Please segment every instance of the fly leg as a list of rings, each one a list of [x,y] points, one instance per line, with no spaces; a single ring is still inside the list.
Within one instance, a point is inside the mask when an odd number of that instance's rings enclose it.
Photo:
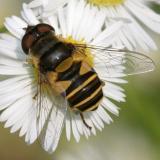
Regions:
[[[83,115],[84,114],[80,113],[80,116],[85,126],[90,130],[93,128],[89,126],[85,120]]]
[[[34,96],[32,97],[35,101],[38,95],[38,92],[36,92]]]

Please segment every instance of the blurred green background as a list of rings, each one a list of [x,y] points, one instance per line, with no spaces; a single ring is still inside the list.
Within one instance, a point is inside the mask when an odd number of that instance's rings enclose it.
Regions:
[[[0,126],[0,160],[37,160],[86,160],[90,159],[97,160],[136,160],[160,160],[160,64],[159,66],[160,58],[160,49],[155,53],[150,54],[156,64],[156,69],[154,72],[142,75],[129,77],[129,83],[123,87],[126,89],[127,101],[126,103],[117,104],[121,109],[119,117],[112,116],[115,122],[108,126],[106,125],[103,132],[97,132],[97,136],[91,136],[88,141],[83,137],[78,145],[73,139],[71,142],[67,142],[64,132],[61,141],[58,148],[54,154],[50,155],[44,152],[41,148],[38,142],[30,146],[26,145],[23,139],[19,138],[17,134],[10,134],[8,129],[4,129],[2,123]],[[14,15],[12,14],[19,15],[21,4],[24,0],[0,0],[0,13],[0,25],[3,26],[4,17]],[[159,35],[155,35],[151,33],[157,41],[158,46],[160,46],[160,39]],[[155,5],[151,6],[158,12],[160,12],[160,7]],[[26,0],[25,2],[30,2]]]

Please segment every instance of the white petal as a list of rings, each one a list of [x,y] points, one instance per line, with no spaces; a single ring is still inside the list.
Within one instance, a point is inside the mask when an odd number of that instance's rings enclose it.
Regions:
[[[27,86],[27,87],[20,89],[22,90],[16,89],[15,88],[14,92],[7,93],[3,95],[0,95],[1,100],[0,102],[0,106],[2,106],[8,104],[13,103],[20,98],[21,98],[27,95],[32,94],[34,97],[34,95],[36,88],[36,86],[34,89],[34,86]]]
[[[109,111],[109,112],[113,113],[113,114],[118,116],[119,114],[119,108],[108,99],[106,98],[104,98],[102,102],[103,107]]]
[[[30,68],[22,67],[14,67],[1,65],[0,68],[0,75],[28,75],[29,73]]]
[[[23,28],[27,26],[23,24],[22,25],[23,21],[19,19],[14,17],[10,17],[12,18],[6,18],[5,21],[4,26],[5,24],[5,26],[9,31],[11,33],[16,37],[20,39],[21,39],[25,32],[23,29]],[[16,20],[18,19],[18,21]],[[19,22],[20,21],[22,22]]]
[[[21,121],[25,115],[27,111],[28,111],[31,106],[32,108],[32,99],[33,101],[32,97],[28,96],[24,97],[19,100],[20,105],[18,104],[16,104],[16,108],[14,109],[11,107],[14,107],[12,106],[14,105],[10,106],[10,108],[5,110],[4,112],[8,112],[9,109],[12,108],[12,109],[13,111],[11,112],[15,114],[13,114],[9,117],[8,118],[7,122],[5,123],[5,127],[10,127],[19,121]]]
[[[17,115],[23,113],[23,111],[25,111],[24,109],[28,107],[28,102],[30,105],[30,100],[29,102],[28,97],[24,97],[22,98],[14,103],[15,104],[11,104],[13,105],[11,106],[1,113],[3,114],[0,115],[0,119],[1,123],[3,121],[5,121],[11,117],[13,117],[11,116],[15,114]]]
[[[109,46],[110,44],[111,39],[114,38],[115,38],[115,36],[120,29],[124,26],[124,23],[121,21],[118,22],[113,24],[111,27],[107,28],[96,37],[92,42],[92,44],[99,44],[99,46],[104,46],[102,45],[101,45],[104,40],[106,40],[104,41],[108,40],[108,44],[104,44]]]
[[[138,3],[140,2],[136,1],[133,3],[129,1],[125,3],[127,4],[126,5],[129,9],[136,17],[140,19],[140,21],[144,23],[147,27],[152,28],[150,29],[157,33],[160,33],[160,16],[154,12],[150,9],[149,8],[149,7],[142,4],[142,2]],[[136,7],[136,11],[135,9]]]
[[[28,5],[30,8],[34,8],[39,7],[44,4],[44,2],[43,4],[44,0],[35,0],[31,1]],[[47,3],[47,0],[46,1]]]
[[[66,136],[68,141],[70,141],[71,137],[71,119],[69,114],[68,112],[66,119]]]
[[[103,91],[105,96],[115,100],[116,101],[121,102],[125,102],[125,96],[126,98],[125,94],[120,91],[116,90],[115,91],[112,87],[111,89],[110,86],[106,86],[108,85],[104,86]]]
[[[91,119],[92,114],[88,113],[84,113],[84,118],[86,122],[88,125],[89,126],[91,127],[91,131],[89,132],[92,132],[93,135],[96,135],[96,129],[95,129],[93,121]],[[89,130],[83,123],[83,130],[85,127],[88,131]],[[99,128],[99,127],[98,126],[98,128]]]
[[[75,117],[74,116],[73,114],[72,116],[72,128],[73,134],[77,142],[79,142],[80,138],[80,134],[79,134],[77,126]]]
[[[83,128],[82,130],[83,126],[82,128],[83,123],[81,118],[79,114],[78,115],[74,115],[75,117],[75,121],[78,131],[82,136],[83,133]]]
[[[39,23],[40,23],[37,19],[33,12],[28,6],[28,5],[24,3],[23,6],[22,17],[26,20],[29,25],[35,25]]]
[[[110,124],[111,121],[112,123],[112,119],[109,115],[103,108],[102,106],[99,106],[96,112],[98,113],[99,117],[101,117],[101,118],[105,123]]]
[[[0,57],[2,55],[3,56],[7,56],[14,59],[21,60],[23,63],[25,60],[25,58],[23,53],[18,51],[14,51],[13,49],[8,49],[7,47],[3,46],[0,48]]]
[[[53,15],[57,9],[58,8],[59,8],[65,5],[68,0],[57,0],[59,1],[54,0],[54,3],[53,0],[48,0],[48,3],[44,3],[44,8],[43,6],[44,10],[44,11],[42,15],[43,17],[47,17]]]

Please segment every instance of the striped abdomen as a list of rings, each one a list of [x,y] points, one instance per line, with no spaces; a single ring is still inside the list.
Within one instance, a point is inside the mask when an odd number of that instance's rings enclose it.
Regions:
[[[73,64],[67,71],[66,71],[60,74],[58,80],[60,81],[64,81],[69,80],[72,82],[71,84],[66,91],[65,94],[66,97],[72,110],[84,112],[85,111],[91,111],[96,110],[100,103],[103,97],[102,86],[101,82],[96,73],[93,69],[82,75],[80,73],[81,68],[85,66],[82,66],[82,62],[81,62]]]

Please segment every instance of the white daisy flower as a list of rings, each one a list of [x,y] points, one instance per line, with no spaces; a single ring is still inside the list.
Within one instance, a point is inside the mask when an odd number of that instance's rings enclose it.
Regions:
[[[109,48],[119,31],[124,25],[121,19],[107,28],[104,28],[104,23],[105,15],[96,8],[92,8],[81,1],[72,0],[66,8],[60,8],[57,13],[45,19],[45,21],[36,18],[33,12],[28,5],[23,4],[23,9],[21,13],[23,18],[14,16],[6,18],[5,25],[8,30],[12,35],[6,34],[0,34],[0,75],[4,80],[0,80],[0,111],[1,109],[0,121],[5,123],[5,127],[11,127],[11,133],[19,131],[19,136],[25,136],[25,140],[28,144],[32,144],[38,137],[41,139],[42,145],[45,150],[51,153],[55,150],[58,144],[63,127],[65,124],[67,140],[71,140],[71,133],[78,143],[82,134],[87,138],[91,135],[96,135],[96,129],[101,131],[104,127],[104,123],[110,124],[113,121],[108,112],[118,116],[119,108],[111,101],[125,102],[125,96],[124,91],[118,84],[127,83],[122,78],[128,73],[139,73],[153,70],[154,66],[151,60],[144,56],[138,54],[138,61],[133,69],[126,66],[124,67],[125,59],[130,57],[132,63],[136,56],[127,55],[123,50],[117,50]],[[55,72],[49,71],[44,73],[45,65],[32,54],[40,53],[47,49],[45,45],[39,44],[42,49],[33,53],[32,50],[38,42],[46,43],[44,38],[44,42],[39,35],[43,36],[49,33],[53,35],[66,45],[74,45],[76,49],[74,57],[76,60],[85,56],[85,68],[81,60],[81,68],[75,71],[74,75],[78,73],[78,77],[89,72],[86,68],[89,66],[90,73],[95,73],[87,79],[79,86],[74,90],[66,96],[68,87],[73,83],[70,82],[76,83],[78,78],[63,84],[59,79],[55,82],[56,77],[55,74],[64,73],[67,66],[69,70],[74,64],[67,62],[57,66]],[[87,88],[91,82],[96,81],[97,76],[99,88],[81,103],[76,105],[77,111],[73,105],[72,108],[69,99],[80,91],[85,91],[85,97]],[[79,108],[77,107],[87,104],[88,101],[92,108]],[[63,94],[52,94],[58,88]],[[49,41],[52,45],[49,47],[53,48],[53,41]],[[91,104],[92,97],[96,98]],[[125,68],[129,71],[124,73]],[[78,55],[83,52],[83,56]],[[96,93],[101,93],[98,97]],[[143,65],[137,65],[142,62]],[[57,61],[60,59],[56,57]]]
[[[41,23],[35,16],[32,11],[26,4],[23,4],[22,17],[24,19],[14,16],[6,18],[5,25],[8,30],[12,35],[6,34],[0,34],[0,76],[6,78],[0,82],[0,95],[1,99],[0,106],[0,110],[3,111],[0,116],[0,121],[5,123],[5,127],[11,127],[11,134],[19,130],[19,136],[25,136],[25,140],[28,144],[32,144],[37,138],[43,126],[45,120],[45,114],[49,114],[45,109],[41,109],[42,113],[38,113],[39,109],[36,102],[33,97],[36,95],[37,90],[37,86],[35,70],[32,64],[26,61],[27,56],[24,53],[21,47],[21,42],[25,33],[25,29],[28,25],[31,26]],[[85,6],[84,3],[76,3],[76,1],[72,1],[66,9],[59,9],[57,16],[50,17],[45,23],[54,26],[56,35],[60,35],[67,41],[71,36],[73,40],[79,42],[83,39],[87,44],[100,46],[104,44],[104,47],[108,47],[115,36],[123,25],[124,24],[120,21],[114,24],[101,32],[104,24],[104,15],[96,9],[92,11],[89,6]],[[106,110],[118,116],[119,111],[118,107],[112,103],[111,99],[120,102],[124,102],[125,100],[124,90],[116,84],[126,83],[127,82],[121,78],[125,76],[123,73],[123,67],[117,68],[119,72],[112,70],[112,77],[109,77],[108,72],[103,71],[96,58],[94,60],[94,69],[99,73],[99,77],[106,82],[107,81],[107,85],[103,87],[105,97],[101,105],[93,112],[84,113],[84,119],[92,129],[90,131],[83,123],[79,114],[75,114],[69,110],[67,112],[67,117],[65,118],[65,122],[67,139],[70,140],[72,132],[77,142],[80,140],[80,136],[84,134],[87,138],[92,134],[96,135],[96,129],[101,131],[104,127],[104,123],[110,124],[112,120]],[[52,125],[48,127],[46,135],[48,139],[44,138],[44,144],[43,146],[46,151],[50,152],[54,151],[58,144],[51,144],[54,140],[54,136],[50,137],[49,130],[53,130],[52,135],[54,135],[54,128]],[[58,108],[52,104],[52,100],[45,98],[46,102],[45,102],[49,109],[54,108],[52,112],[53,115],[58,111]],[[40,118],[41,124],[38,125],[38,132],[37,129],[37,114],[44,114]],[[61,123],[53,116],[53,123],[55,119],[58,127]]]
[[[160,34],[160,15],[156,14],[154,11],[149,8],[149,0],[105,0],[101,1],[97,0],[89,0],[89,4],[90,3],[98,7],[106,12],[107,17],[110,17],[115,18],[120,17],[128,19],[131,23],[126,24],[124,28],[122,28],[121,33],[119,33],[117,40],[115,43],[121,43],[131,50],[134,49],[139,48],[139,47],[145,51],[150,51],[148,50],[152,49],[156,50],[157,48],[156,44],[152,38],[152,37],[144,28],[144,26],[154,32]],[[110,25],[110,20],[106,19],[106,26]]]
[[[110,26],[113,22],[115,20],[120,17],[124,20],[129,21],[117,36],[117,40],[113,43],[113,46],[116,46],[120,44],[124,45],[126,47],[131,50],[139,48],[145,50],[143,51],[148,51],[151,49],[156,50],[157,48],[156,44],[152,38],[152,37],[144,28],[144,26],[148,28],[152,31],[156,33],[160,34],[160,15],[156,14],[153,10],[150,9],[148,4],[154,0],[83,0],[86,1],[92,6],[96,7],[103,12],[106,16],[106,27]],[[54,10],[54,7],[53,10],[49,7],[50,13],[49,15],[47,11],[46,14],[43,12],[44,15],[48,16],[52,14]],[[53,1],[48,1],[48,6],[51,6],[52,2]],[[48,7],[43,5],[44,9],[42,10],[47,10]],[[39,3],[39,6],[42,6],[42,4]],[[159,3],[159,0],[155,2]],[[30,7],[33,8],[33,6]],[[66,2],[65,0],[64,3]]]

